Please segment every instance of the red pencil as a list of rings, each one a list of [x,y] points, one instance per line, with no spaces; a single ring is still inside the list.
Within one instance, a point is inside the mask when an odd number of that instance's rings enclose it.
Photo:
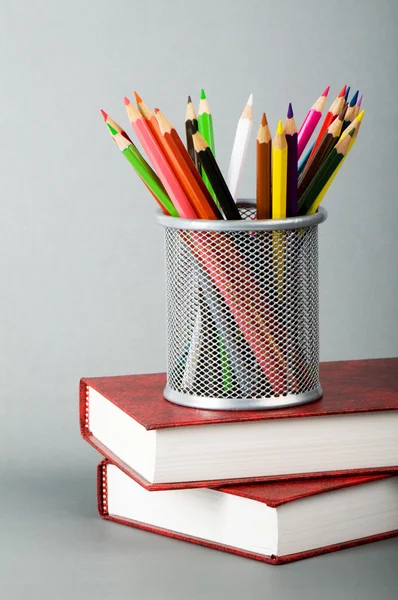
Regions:
[[[308,161],[310,161],[314,154],[330,124],[334,121],[341,112],[344,106],[345,100],[345,94],[347,86],[345,84],[342,89],[331,105],[327,114],[326,115],[312,150],[310,155]]]

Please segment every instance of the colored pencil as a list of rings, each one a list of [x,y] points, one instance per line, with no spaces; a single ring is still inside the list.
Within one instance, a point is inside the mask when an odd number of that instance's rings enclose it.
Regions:
[[[185,123],[186,136],[187,148],[189,154],[195,166],[200,174],[201,170],[199,160],[197,155],[194,149],[192,138],[193,128],[198,129],[198,122],[194,107],[190,96],[188,96],[187,108],[186,112]]]
[[[146,122],[155,140],[156,140],[158,144],[162,149],[163,142],[163,138],[160,133],[159,126],[155,115],[144,102],[137,92],[134,90],[134,95],[137,103],[137,107],[142,116]]]
[[[194,208],[199,218],[211,220],[218,218],[211,206],[189,167],[187,160],[192,162],[184,146],[178,147],[176,142],[172,134],[173,129],[178,136],[174,128],[160,110],[155,109],[156,117],[159,125],[160,131],[164,138],[166,151],[166,157],[178,180]],[[210,195],[209,196],[213,206],[214,203]],[[187,155],[186,158],[183,152]]]
[[[361,122],[365,111],[363,109],[352,122],[348,128],[341,133],[340,139],[342,139],[348,135],[348,132],[354,129],[354,139],[356,139],[356,133],[355,135],[356,130]]]
[[[345,160],[352,148],[355,143],[361,124],[364,112],[363,109],[359,115],[358,114],[359,121],[355,120],[346,135],[347,135],[353,131],[353,135],[348,148],[348,152],[332,175],[329,179],[324,187],[310,208],[307,212],[307,214],[314,214],[317,210],[319,206],[331,185],[339,170],[342,166]]]
[[[197,215],[184,191],[170,166],[164,154],[152,133],[149,125],[140,112],[133,106],[127,97],[124,100],[130,122],[141,144],[152,163],[181,218],[196,219]],[[159,135],[161,136],[159,129]]]
[[[212,210],[218,219],[224,219],[217,205],[206,186],[201,175],[194,165],[190,157],[186,148],[174,127],[169,123],[171,127],[170,134],[187,166],[191,172]],[[161,136],[161,143],[164,154],[168,157],[169,150],[167,144],[165,143],[164,136]],[[193,121],[192,126],[194,131],[196,131],[195,124]],[[157,113],[159,109],[155,109],[155,113]]]
[[[261,122],[256,141],[256,155],[257,167],[256,180],[256,212],[257,219],[271,219],[272,215],[272,206],[271,183],[272,179],[271,164],[272,140],[267,120],[265,113],[263,113]]]
[[[237,193],[243,170],[249,142],[252,128],[252,115],[253,95],[251,94],[247,102],[239,119],[232,150],[227,178],[227,183],[230,190],[231,194],[236,201],[237,198]]]
[[[354,118],[358,115],[361,109],[362,99],[363,99],[363,95],[362,95],[358,98],[354,113]]]
[[[345,95],[347,86],[345,85],[339,93],[333,102],[329,109],[321,126],[319,133],[313,146],[313,148],[309,156],[309,160],[312,158],[323,137],[331,123],[336,119],[343,109],[345,104]]]
[[[195,150],[199,155],[202,167],[205,172],[214,191],[226,219],[233,219],[238,220],[242,218],[233,198],[219,168],[209,145],[199,132],[193,132],[193,139]]]
[[[351,100],[348,107],[343,125],[342,130],[343,131],[348,127],[351,122],[355,119],[356,115],[356,106],[358,98],[359,92],[360,91],[356,91]]]
[[[215,150],[214,135],[212,114],[211,113],[206,95],[202,88],[200,96],[200,100],[198,112],[198,131],[207,143],[215,159]],[[202,172],[202,176],[206,186],[216,202],[218,202],[217,196],[213,190],[206,172]]]
[[[300,177],[300,176],[304,170],[309,159],[313,149],[315,145],[315,141],[306,152],[304,156],[301,159],[298,166],[298,177]]]
[[[145,160],[141,157],[141,161],[137,156],[137,149],[132,147],[134,145],[109,123],[106,123],[114,141],[119,149],[128,161],[133,167],[142,180],[151,192],[157,202],[164,213],[178,218],[178,213],[166,192],[160,180]]]
[[[286,201],[286,217],[293,217],[297,216],[298,208],[298,196],[297,175],[298,153],[298,140],[297,127],[295,121],[291,103],[289,103],[284,129],[287,146],[287,178]]]
[[[349,148],[353,131],[350,131],[344,139],[339,140],[338,144],[334,147],[325,161],[319,169],[307,189],[304,193],[299,202],[299,214],[304,215],[309,211],[327,183],[329,179],[333,174],[347,153]]]
[[[272,151],[272,218],[277,219],[286,218],[286,200],[287,178],[287,157],[288,151],[286,139],[281,119],[278,123],[277,132],[273,142]]]
[[[308,113],[302,124],[298,133],[298,157],[299,159],[304,150],[316,127],[322,115],[324,108],[326,100],[330,87],[329,85],[311,108]]]
[[[128,140],[131,144],[133,143],[131,139],[128,135],[103,109],[100,109],[100,111],[106,124],[109,125],[115,130]],[[114,138],[114,142],[116,143],[116,141]]]
[[[349,94],[350,90],[350,86],[346,86],[346,90],[344,95],[344,99],[347,103],[348,101]]]
[[[300,199],[311,182],[317,170],[337,143],[339,139],[347,107],[344,107],[338,118],[333,121],[326,131],[322,140],[315,152],[312,158],[310,158],[302,175],[298,183],[298,195]]]

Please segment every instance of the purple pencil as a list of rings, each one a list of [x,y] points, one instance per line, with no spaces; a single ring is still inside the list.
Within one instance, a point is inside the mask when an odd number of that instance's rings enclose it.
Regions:
[[[295,217],[298,213],[298,180],[297,176],[298,158],[298,134],[291,103],[289,103],[287,115],[284,128],[288,151],[287,154],[287,179],[286,202],[286,217]]]
[[[301,156],[318,123],[321,118],[324,108],[326,100],[330,87],[328,86],[323,93],[314,104],[309,111],[305,118],[303,123],[300,128],[298,134],[298,159]]]

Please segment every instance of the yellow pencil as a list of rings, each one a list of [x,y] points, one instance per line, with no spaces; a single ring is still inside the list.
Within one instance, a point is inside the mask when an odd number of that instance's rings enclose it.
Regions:
[[[354,129],[354,133],[347,152],[345,157],[339,164],[314,202],[306,214],[314,214],[317,210],[325,195],[329,189],[333,181],[343,164],[352,148],[355,143],[361,124],[364,113],[363,109],[356,118],[343,133],[340,139],[344,138],[350,132]]]
[[[275,219],[286,218],[286,199],[287,177],[287,144],[281,119],[278,124],[277,131],[272,148],[272,218]]]

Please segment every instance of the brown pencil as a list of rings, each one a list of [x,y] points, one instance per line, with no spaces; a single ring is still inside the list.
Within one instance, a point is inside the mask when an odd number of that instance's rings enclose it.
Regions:
[[[330,124],[312,158],[310,158],[298,183],[298,194],[300,199],[301,197],[311,182],[316,172],[331,151],[337,143],[339,139],[343,124],[347,109],[346,105],[337,118]]]
[[[256,141],[257,170],[256,179],[256,193],[257,215],[257,219],[272,219],[272,213],[271,178],[271,162],[272,140],[265,113],[263,113],[261,122]]]

